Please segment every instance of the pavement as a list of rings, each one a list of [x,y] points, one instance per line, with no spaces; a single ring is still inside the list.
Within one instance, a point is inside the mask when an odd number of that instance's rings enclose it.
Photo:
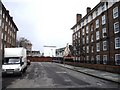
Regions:
[[[78,72],[86,74],[92,76],[106,80],[115,82],[120,84],[120,74],[112,73],[104,71],[103,71],[92,69],[81,67],[76,67],[71,65],[63,64],[58,64],[59,66],[67,68],[73,70],[78,71]]]

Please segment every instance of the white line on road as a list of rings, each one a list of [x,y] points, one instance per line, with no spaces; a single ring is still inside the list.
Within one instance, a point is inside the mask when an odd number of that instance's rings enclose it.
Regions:
[[[68,73],[66,72],[55,72],[58,73]]]

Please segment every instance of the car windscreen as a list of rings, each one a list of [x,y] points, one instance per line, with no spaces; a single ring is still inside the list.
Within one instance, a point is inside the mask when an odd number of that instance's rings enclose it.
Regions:
[[[20,58],[5,58],[3,64],[20,64]]]

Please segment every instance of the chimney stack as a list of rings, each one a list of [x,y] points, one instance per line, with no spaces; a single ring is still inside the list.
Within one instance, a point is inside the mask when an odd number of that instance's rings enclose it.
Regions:
[[[13,20],[13,17],[10,18]]]
[[[76,17],[76,23],[80,21],[82,18],[82,14],[77,14]]]
[[[8,15],[9,13],[9,11],[7,10]]]
[[[87,10],[86,10],[88,14],[91,10],[91,8],[89,7],[87,7]]]

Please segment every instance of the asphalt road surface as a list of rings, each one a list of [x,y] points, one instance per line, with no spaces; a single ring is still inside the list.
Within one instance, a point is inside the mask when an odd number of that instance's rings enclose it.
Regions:
[[[78,72],[62,67],[61,68],[58,64],[49,62],[32,62],[30,66],[28,68],[26,72],[21,76],[17,76],[9,75],[2,78],[2,87],[3,89],[10,88],[116,88],[120,86],[116,83],[108,81],[94,77]]]

